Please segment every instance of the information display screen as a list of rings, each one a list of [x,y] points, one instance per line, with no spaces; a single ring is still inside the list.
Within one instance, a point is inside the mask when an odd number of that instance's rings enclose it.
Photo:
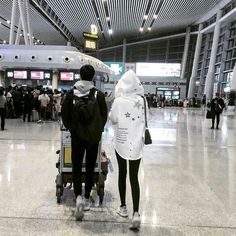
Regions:
[[[180,77],[180,73],[181,65],[180,63],[136,63],[136,74],[139,76],[154,76],[171,77]]]
[[[27,79],[27,71],[20,71],[14,70],[14,79]]]
[[[43,80],[44,78],[44,72],[42,71],[31,71],[30,74],[30,78],[34,80]]]
[[[60,80],[63,81],[73,81],[74,79],[74,73],[72,72],[60,72]]]

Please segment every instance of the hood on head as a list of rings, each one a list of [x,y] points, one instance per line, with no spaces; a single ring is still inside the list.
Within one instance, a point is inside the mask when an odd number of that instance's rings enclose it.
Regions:
[[[85,94],[91,89],[95,87],[92,81],[79,80],[81,81],[77,81],[74,85],[74,87],[79,93],[80,94]]]
[[[129,70],[124,74],[118,82],[115,89],[115,97],[117,97],[129,95],[139,95],[144,96],[144,89],[140,81],[136,75],[133,70]]]

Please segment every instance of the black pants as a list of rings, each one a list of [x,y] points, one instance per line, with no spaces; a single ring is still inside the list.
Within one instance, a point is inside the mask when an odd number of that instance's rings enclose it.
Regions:
[[[141,159],[137,159],[139,160],[130,160],[129,163],[129,167],[130,181],[132,194],[133,206],[133,212],[138,212],[139,210],[140,191],[138,178],[138,174],[140,162]],[[120,157],[118,153],[116,151],[116,155],[118,163],[119,171],[118,184],[121,202],[121,206],[126,206],[126,199],[125,201],[126,195],[126,186],[127,166],[127,161],[121,157]]]
[[[27,115],[27,121],[30,122],[30,119],[32,114],[32,110],[28,109],[24,109],[23,116],[23,120],[25,123],[26,117]]]
[[[74,192],[76,197],[82,194],[82,183],[81,179],[82,165],[84,154],[86,150],[86,173],[85,192],[85,198],[89,198],[90,194],[93,184],[93,178],[95,165],[96,163],[98,148],[99,143],[91,144],[90,144],[79,139],[76,135],[76,134],[71,133],[72,151],[72,171],[74,188]]]
[[[6,109],[4,108],[0,108],[1,123],[1,130],[4,130],[5,124]]]
[[[212,126],[214,129],[215,118],[216,116],[216,128],[218,128],[220,120],[220,113],[213,113],[212,120]]]

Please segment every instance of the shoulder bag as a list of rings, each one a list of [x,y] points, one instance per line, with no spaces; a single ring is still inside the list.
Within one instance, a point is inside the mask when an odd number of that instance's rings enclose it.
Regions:
[[[144,108],[145,122],[145,134],[144,138],[145,136],[144,144],[147,145],[152,144],[152,141],[150,133],[148,127],[147,123],[146,110],[146,101],[144,97],[142,95],[142,97],[144,101]]]

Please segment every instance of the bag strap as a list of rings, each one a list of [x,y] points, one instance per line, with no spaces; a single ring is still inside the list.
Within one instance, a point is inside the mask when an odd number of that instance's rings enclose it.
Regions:
[[[140,96],[143,98],[144,102],[144,108],[145,122],[145,127],[148,128],[147,122],[146,111],[146,101],[144,97],[145,96]]]

